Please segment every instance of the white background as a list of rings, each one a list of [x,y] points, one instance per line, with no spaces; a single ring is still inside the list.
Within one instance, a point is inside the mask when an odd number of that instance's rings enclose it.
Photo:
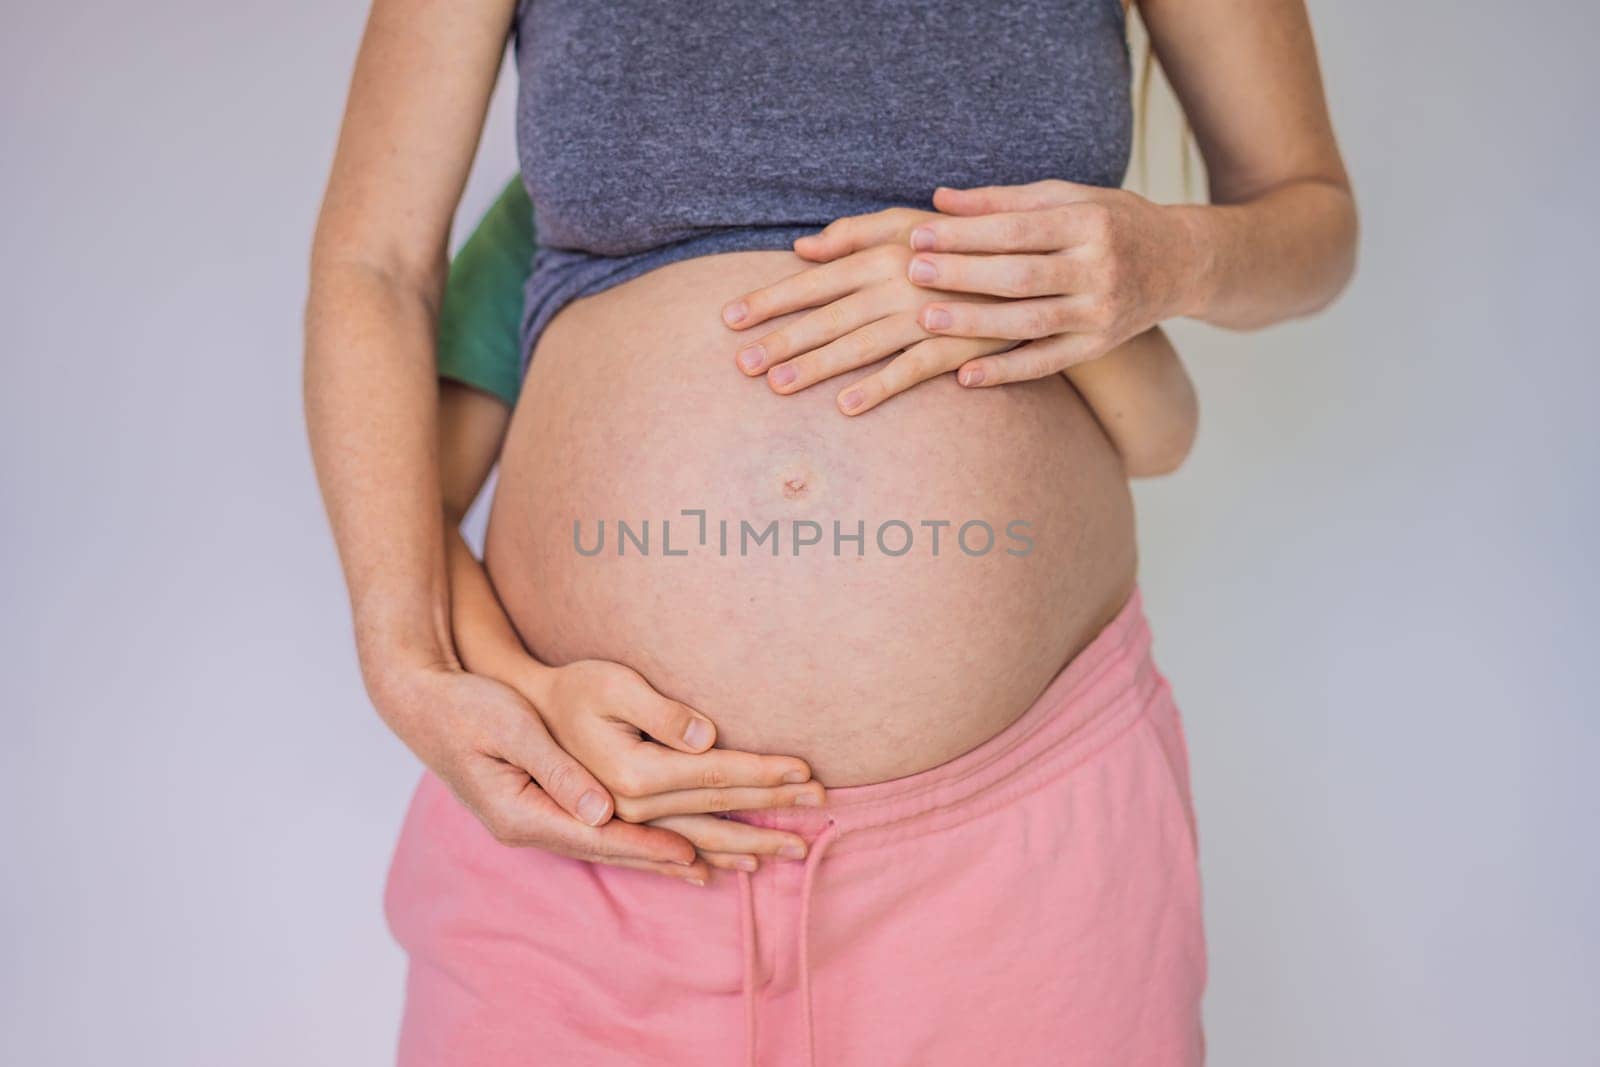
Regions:
[[[1213,1063],[1235,1067],[1600,1063],[1595,695],[1598,359],[1589,317],[1595,303],[1596,17],[1590,4],[1455,2],[1361,4],[1312,3],[1335,115],[1363,208],[1362,264],[1355,286],[1330,314],[1245,337],[1178,326],[1204,405],[1200,445],[1181,475],[1139,488],[1143,580],[1163,662],[1188,717],[1202,834],[1213,971],[1207,1009]],[[5,731],[0,756],[0,1061],[18,1064],[372,1065],[391,1055],[403,962],[382,924],[379,889],[416,765],[367,708],[354,666],[339,577],[314,490],[298,409],[299,323],[308,242],[364,9],[352,2],[52,4],[10,4],[0,45],[3,382],[0,386],[0,657]],[[514,168],[506,81],[462,213],[472,218]]]

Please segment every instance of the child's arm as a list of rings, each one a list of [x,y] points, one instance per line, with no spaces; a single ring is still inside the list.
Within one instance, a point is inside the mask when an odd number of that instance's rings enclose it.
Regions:
[[[701,714],[656,692],[640,675],[621,664],[587,661],[553,669],[528,653],[514,629],[484,569],[459,532],[460,523],[486,481],[503,445],[518,385],[518,318],[534,242],[533,221],[517,182],[492,207],[452,264],[440,316],[440,342],[439,467],[442,485],[452,637],[461,663],[470,671],[514,688],[531,703],[559,746],[583,766],[583,790],[563,782],[561,792],[575,794],[563,806],[594,826],[615,814],[630,823],[648,822],[682,836],[713,866],[736,868],[805,844],[791,833],[725,820],[706,813],[728,809],[790,806],[802,795],[822,796],[803,760],[712,748],[716,728]],[[704,874],[701,860],[667,873],[690,879]],[[708,779],[726,784],[705,789]]]
[[[1194,387],[1174,347],[1160,327],[1154,327],[1117,347],[1103,357],[1072,366],[1063,372],[1084,398],[1123,459],[1129,477],[1147,477],[1175,472],[1190,452],[1197,430],[1198,408]]]
[[[509,182],[451,262],[439,315],[437,348],[441,381],[439,412],[439,458],[451,593],[451,624],[460,658],[467,669],[515,687],[537,663],[527,655],[500,605],[482,567],[459,532],[461,522],[484,485],[502,447],[520,385],[518,349],[523,286],[531,267],[536,241],[530,200],[519,178]]]

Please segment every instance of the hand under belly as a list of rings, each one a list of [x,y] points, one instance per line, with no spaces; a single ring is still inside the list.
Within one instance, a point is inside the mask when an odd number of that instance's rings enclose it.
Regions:
[[[1135,563],[1131,503],[1119,461],[1085,404],[1061,376],[992,390],[964,390],[944,375],[854,420],[838,413],[832,399],[853,375],[786,398],[736,371],[732,356],[740,339],[718,319],[722,302],[804,266],[789,253],[758,251],[681,262],[565,308],[542,336],[506,443],[488,534],[487,559],[494,585],[530,651],[548,663],[600,657],[634,666],[662,693],[696,707],[718,724],[720,746],[804,757],[830,787],[885,780],[927,769],[979,745],[1018,718],[1067,660],[1113,616],[1131,590]]]

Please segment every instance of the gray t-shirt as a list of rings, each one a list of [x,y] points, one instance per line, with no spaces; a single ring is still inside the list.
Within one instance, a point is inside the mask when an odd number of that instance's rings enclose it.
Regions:
[[[1052,177],[1105,186],[1121,184],[1130,144],[1129,63],[1121,0],[1001,0],[959,3],[910,0],[523,0],[517,11],[514,38],[520,82],[516,125],[520,163],[538,223],[539,249],[527,287],[521,339],[525,363],[540,333],[562,306],[675,261],[722,252],[780,248],[840,217],[900,206],[929,208],[935,187],[1023,183]]]

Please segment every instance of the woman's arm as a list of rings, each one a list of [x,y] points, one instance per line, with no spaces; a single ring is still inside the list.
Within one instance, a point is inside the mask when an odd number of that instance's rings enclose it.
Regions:
[[[766,374],[771,388],[790,395],[830,377],[887,358],[883,367],[842,389],[836,403],[848,415],[862,415],[899,392],[986,354],[1008,350],[1015,342],[1001,338],[930,337],[916,321],[919,309],[935,296],[911,277],[910,233],[940,215],[906,207],[836,220],[818,234],[796,240],[796,253],[822,263],[734,299],[723,309],[724,322],[733,329],[748,332],[778,316],[808,309],[817,309],[773,331],[751,337],[735,354],[736,363],[746,375]],[[1133,478],[1170,473],[1186,458],[1197,428],[1197,406],[1191,381],[1169,340],[1158,327],[1151,327],[1096,355],[1066,365],[1064,372],[1097,416]],[[852,316],[870,319],[870,327],[849,329]],[[840,316],[834,303],[850,299],[851,314]]]
[[[374,0],[353,77],[347,110],[313,246],[306,319],[305,406],[315,464],[346,577],[364,680],[382,718],[503,843],[536,845],[573,856],[704,877],[690,842],[660,829],[615,822],[594,828],[566,816],[579,810],[584,781],[514,690],[460,670],[450,632],[448,582],[437,444],[434,330],[443,281],[449,223],[468,171],[505,46],[515,0],[469,0],[446,6],[422,0]]]
[[[313,246],[306,321],[305,404],[313,454],[349,588],[362,667],[382,711],[400,711],[391,695],[395,682],[413,670],[453,666],[440,512],[435,426],[437,393],[433,341],[443,279],[449,221],[468,171],[506,39],[514,0],[478,0],[445,8],[419,0],[375,0],[354,73],[346,114]]]
[[[1253,328],[1322,309],[1341,291],[1354,270],[1357,227],[1354,202],[1328,114],[1304,0],[1140,0],[1151,38],[1192,126],[1209,174],[1212,204],[1160,206],[1130,192],[1051,181],[1022,186],[937,191],[934,205],[950,216],[918,227],[910,236],[929,286],[973,294],[1004,294],[1015,298],[1001,304],[936,299],[923,306],[919,319],[930,332],[945,337],[1006,337],[1029,342],[1007,353],[972,360],[958,371],[966,383],[988,385],[1039,376],[1091,356],[1167,317],[1189,316],[1231,328]]]
[[[1259,326],[1320,309],[1335,297],[1353,272],[1357,228],[1354,202],[1328,117],[1304,0],[1143,0],[1141,8],[1155,46],[1190,119],[1210,176],[1213,204],[1161,206],[1131,192],[1050,179],[1022,186],[936,190],[932,219],[900,210],[844,219],[794,245],[800,255],[823,264],[799,276],[834,288],[781,310],[819,306],[814,323],[835,323],[758,365],[770,376],[782,373],[786,392],[881,357],[884,329],[840,329],[841,315],[822,306],[856,291],[843,276],[851,260],[871,254],[870,272],[900,265],[878,250],[888,215],[891,228],[907,220],[905,273],[923,296],[896,309],[915,324],[896,323],[895,348],[914,342],[921,359],[894,359],[841,394],[841,407],[852,392],[874,403],[952,369],[963,386],[984,387],[1045,376],[1100,357],[1170,317],[1189,316],[1237,329]],[[744,296],[723,311],[729,325],[742,329],[757,323]],[[953,343],[1004,343],[976,352]],[[780,369],[785,360],[799,365],[799,375]]]
[[[1317,311],[1332,301],[1351,277],[1355,263],[1357,220],[1354,199],[1329,116],[1312,31],[1303,0],[1138,0],[1154,49],[1192,127],[1207,170],[1211,204],[1172,207],[1198,255],[1180,313],[1226,327],[1248,329]]]

